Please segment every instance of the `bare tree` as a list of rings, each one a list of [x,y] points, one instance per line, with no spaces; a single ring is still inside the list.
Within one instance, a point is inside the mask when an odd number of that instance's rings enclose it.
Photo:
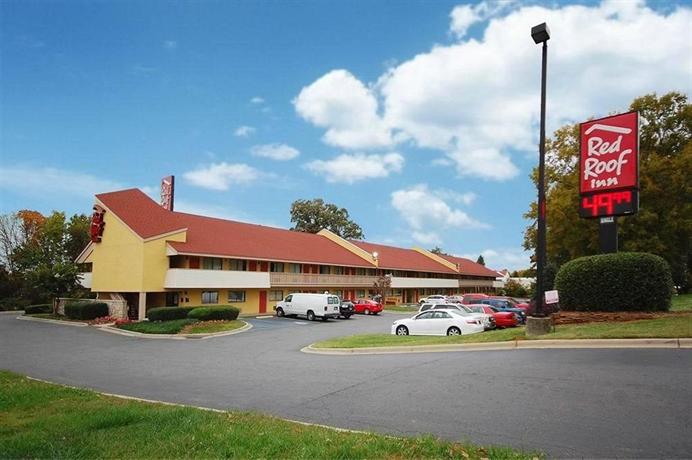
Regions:
[[[22,222],[17,213],[11,213],[0,215],[0,264],[4,265],[9,272],[14,271],[14,264],[11,256],[18,247],[22,245],[24,241],[22,227]]]

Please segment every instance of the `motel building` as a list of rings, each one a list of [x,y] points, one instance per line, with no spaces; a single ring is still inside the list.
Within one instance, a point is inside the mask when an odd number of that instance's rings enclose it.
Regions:
[[[464,258],[437,255],[420,248],[407,249],[345,239],[327,230],[312,234],[172,211],[172,200],[163,207],[137,188],[96,195],[92,225],[92,241],[76,260],[84,269],[82,284],[104,301],[119,301],[130,318],[144,320],[148,308],[167,306],[187,306],[227,304],[239,307],[242,315],[272,313],[274,304],[293,292],[331,292],[345,299],[365,298],[374,293],[373,285],[382,275],[391,276],[391,287],[386,302],[391,303],[413,303],[427,295],[472,292],[493,292],[498,286],[498,273]]]

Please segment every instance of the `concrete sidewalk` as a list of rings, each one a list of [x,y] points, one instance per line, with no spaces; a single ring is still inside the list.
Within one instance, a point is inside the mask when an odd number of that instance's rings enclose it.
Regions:
[[[302,352],[329,355],[352,355],[357,354],[364,355],[402,353],[414,353],[503,350],[522,349],[547,349],[558,348],[562,349],[627,348],[692,348],[692,338],[669,338],[653,339],[583,339],[561,340],[518,340],[499,342],[473,343],[460,344],[426,345],[350,348],[315,348],[312,344],[301,349]]]

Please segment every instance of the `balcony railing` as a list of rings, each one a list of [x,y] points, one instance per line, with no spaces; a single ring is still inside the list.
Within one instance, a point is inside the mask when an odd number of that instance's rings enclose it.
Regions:
[[[459,282],[457,279],[439,278],[425,278],[403,277],[392,277],[391,286],[393,288],[451,288],[455,289],[459,287]]]
[[[333,287],[372,287],[377,279],[377,276],[357,275],[339,275],[288,273],[270,273],[270,280],[271,286],[303,286],[308,287],[312,286]]]
[[[168,289],[207,288],[269,288],[269,274],[265,272],[255,272],[220,270],[190,269],[178,269],[173,268],[167,270],[164,287]]]

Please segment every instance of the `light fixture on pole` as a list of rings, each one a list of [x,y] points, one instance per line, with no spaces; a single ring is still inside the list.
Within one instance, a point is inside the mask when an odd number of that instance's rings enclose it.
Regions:
[[[531,28],[531,36],[536,44],[542,43],[541,99],[540,131],[539,160],[538,195],[538,219],[537,224],[536,271],[535,316],[544,316],[543,303],[545,286],[544,285],[544,273],[546,262],[546,220],[545,185],[545,129],[546,107],[546,79],[547,57],[547,42],[550,38],[550,32],[546,23],[542,23]]]

